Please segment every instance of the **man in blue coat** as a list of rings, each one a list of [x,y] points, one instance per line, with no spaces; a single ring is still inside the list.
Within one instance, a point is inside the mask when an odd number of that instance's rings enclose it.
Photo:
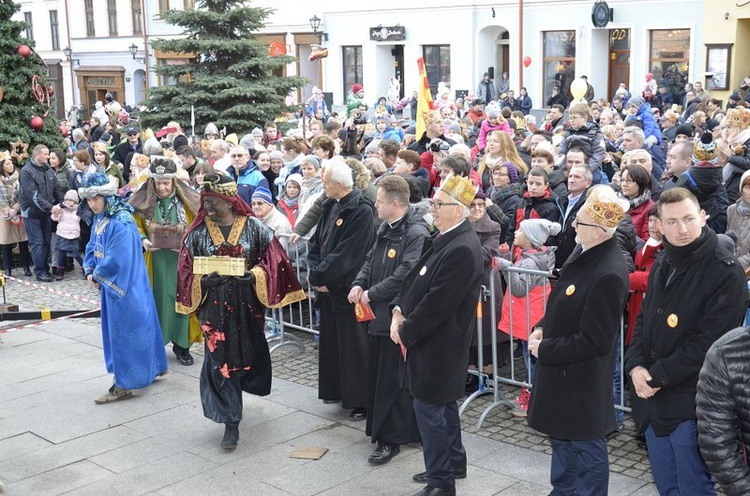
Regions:
[[[267,180],[258,167],[256,163],[250,156],[248,149],[243,146],[239,145],[231,148],[230,155],[233,164],[227,168],[227,172],[237,184],[239,196],[250,206],[253,192],[256,188],[260,186],[270,189]]]
[[[479,298],[483,269],[482,246],[468,219],[470,206],[475,196],[476,188],[470,180],[456,176],[450,176],[432,198],[430,208],[438,234],[425,240],[421,256],[405,277],[393,311],[390,331],[391,339],[402,347],[405,359],[405,386],[414,397],[414,410],[422,443],[426,472],[413,476],[414,481],[428,483],[417,496],[455,496],[455,479],[466,477],[466,454],[461,441],[460,423],[456,401],[463,396],[475,311]]]

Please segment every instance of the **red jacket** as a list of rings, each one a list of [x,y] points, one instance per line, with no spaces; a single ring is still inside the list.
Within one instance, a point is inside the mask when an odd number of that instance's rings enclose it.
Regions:
[[[298,216],[299,210],[299,203],[297,203],[292,207],[288,207],[282,198],[277,204],[276,208],[284,214],[290,223],[292,228],[294,228]]]
[[[634,330],[636,319],[640,311],[641,306],[646,290],[649,273],[655,261],[657,256],[664,248],[663,243],[656,245],[647,245],[642,249],[637,251],[635,259],[636,270],[629,275],[630,287],[630,293],[627,305],[628,317],[628,324],[627,333],[625,339],[625,345],[629,344]]]
[[[654,203],[651,199],[637,207],[631,208],[628,213],[630,214],[633,223],[637,234],[642,240],[646,241],[649,239],[648,222],[648,212],[653,204]]]

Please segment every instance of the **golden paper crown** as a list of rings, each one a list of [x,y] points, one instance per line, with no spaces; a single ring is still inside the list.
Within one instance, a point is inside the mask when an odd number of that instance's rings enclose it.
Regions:
[[[440,186],[440,190],[449,195],[466,207],[470,207],[476,195],[476,187],[471,180],[454,175],[452,175]]]
[[[222,175],[219,175],[217,180],[213,181],[207,180],[204,177],[203,191],[217,193],[226,196],[237,196],[238,190],[236,182]]]
[[[592,219],[595,223],[604,227],[612,228],[617,227],[620,221],[624,218],[625,212],[620,204],[615,202],[607,202],[594,198],[588,198],[582,208]]]
[[[727,126],[732,127],[746,128],[750,127],[750,110],[742,107],[736,107],[729,110],[726,116],[727,122]]]

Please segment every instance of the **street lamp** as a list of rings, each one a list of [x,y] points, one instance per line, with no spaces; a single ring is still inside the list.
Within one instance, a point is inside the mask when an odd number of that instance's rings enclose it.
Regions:
[[[65,47],[62,51],[67,61],[75,63],[75,65],[80,65],[80,60],[78,59],[73,59],[72,56],[72,51],[70,47]]]
[[[328,41],[328,33],[323,32],[319,30],[321,22],[321,19],[315,15],[309,19],[310,25],[314,35],[318,37],[320,42]]]
[[[134,43],[129,46],[129,50],[132,56],[133,60],[134,60],[140,63],[144,63],[145,58],[136,57],[138,50],[138,48]]]

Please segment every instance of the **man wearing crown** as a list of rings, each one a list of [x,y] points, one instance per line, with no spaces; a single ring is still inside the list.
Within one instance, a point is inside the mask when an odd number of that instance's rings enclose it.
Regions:
[[[242,391],[261,396],[270,394],[272,373],[269,350],[263,331],[264,308],[279,308],[305,298],[293,269],[283,249],[270,230],[254,217],[250,208],[238,195],[237,186],[229,177],[212,173],[205,176],[199,212],[184,237],[179,254],[176,311],[183,314],[196,313],[205,339],[205,353],[200,380],[200,390],[204,416],[216,422],[225,424],[225,431],[221,446],[226,449],[236,449],[239,437],[239,426],[243,411]],[[222,275],[217,271],[204,275],[194,274],[194,257],[227,257],[244,259],[245,273],[241,276]]]
[[[418,496],[455,496],[455,479],[466,478],[467,458],[461,439],[460,423],[456,401],[464,395],[473,325],[480,292],[483,269],[481,244],[468,219],[470,206],[475,197],[476,189],[471,180],[451,175],[442,185],[430,202],[430,209],[438,234],[425,240],[421,256],[405,276],[393,309],[390,330],[391,339],[402,348],[405,361],[405,386],[414,398],[413,406],[422,443],[426,471],[413,476],[413,481],[427,483]]]
[[[736,107],[729,110],[725,119],[726,126],[722,131],[722,142],[718,145],[719,163],[727,163],[723,170],[723,178],[730,204],[735,202],[739,198],[740,178],[745,171],[750,169],[750,110],[742,107]]]
[[[563,266],[549,297],[545,316],[535,327],[528,341],[529,350],[538,360],[528,411],[528,422],[531,427],[549,436],[552,453],[550,480],[554,494],[604,495],[608,493],[608,456],[605,436],[616,429],[612,383],[621,318],[629,291],[628,270],[614,234],[628,207],[628,202],[617,198],[613,190],[606,186],[595,186],[589,190],[588,196],[573,220],[577,245]]]
[[[675,187],[661,194],[659,204],[659,226],[664,237],[665,253],[657,259],[650,272],[647,292],[637,319],[631,344],[625,356],[625,370],[630,376],[635,395],[631,400],[637,432],[645,434],[654,480],[660,494],[715,494],[714,483],[699,450],[696,423],[696,396],[698,375],[707,352],[714,341],[739,324],[745,313],[748,296],[744,273],[733,252],[733,244],[723,242],[706,224],[706,213],[701,209],[697,198],[685,188]]]

